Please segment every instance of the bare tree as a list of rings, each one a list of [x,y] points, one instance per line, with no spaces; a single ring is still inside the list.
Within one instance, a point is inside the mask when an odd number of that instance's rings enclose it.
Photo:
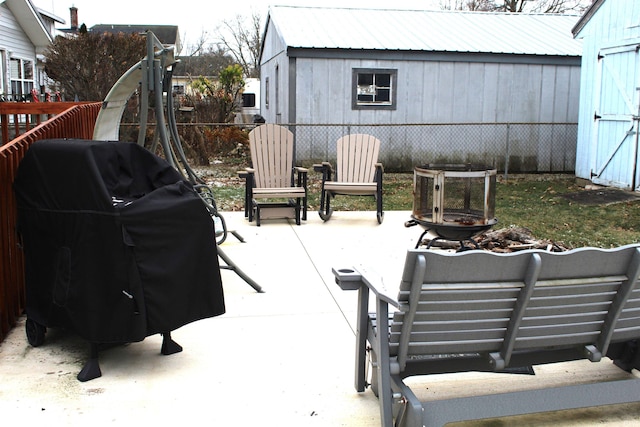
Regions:
[[[146,40],[144,36],[137,34],[105,34],[81,32],[77,37],[69,38],[58,36],[45,52],[45,71],[50,78],[54,80],[67,100],[77,99],[83,101],[100,101],[104,99],[111,88],[120,77],[131,67],[143,58],[146,52]]]
[[[209,36],[207,32],[203,31],[200,35],[194,42],[193,44],[190,44],[185,47],[187,52],[185,56],[191,56],[191,57],[200,55],[207,50],[207,45],[209,41]],[[186,39],[186,32],[183,36],[184,39]]]
[[[236,61],[242,67],[244,76],[248,78],[260,76],[260,68],[259,59],[261,48],[262,22],[262,18],[260,14],[256,12],[252,12],[251,16],[248,18],[249,22],[247,25],[247,18],[241,15],[237,15],[234,21],[223,20],[221,25],[217,30],[217,35],[219,39],[219,43],[229,51]]]
[[[592,2],[592,0],[443,0],[441,3],[441,9],[456,10],[483,11],[496,11],[514,13],[528,12],[531,13],[564,13],[575,12],[582,13]]]
[[[176,66],[174,70],[174,75],[190,76],[194,78],[201,76],[217,76],[227,67],[234,64],[234,58],[222,47],[218,45],[211,45],[205,50],[201,51],[199,55],[194,54],[187,56],[182,56],[178,57],[180,61]]]
[[[441,0],[441,8],[447,10],[457,10],[480,11],[491,11],[495,10],[495,5],[494,1],[488,0]]]
[[[523,12],[546,13],[555,13],[580,12],[587,8],[591,2],[587,0],[506,0],[502,0],[502,5],[498,10],[509,12]]]

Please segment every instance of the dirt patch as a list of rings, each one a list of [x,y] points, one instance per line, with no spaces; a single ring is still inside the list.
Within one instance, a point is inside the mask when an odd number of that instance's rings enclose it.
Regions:
[[[630,201],[640,200],[640,195],[634,192],[611,188],[598,188],[596,189],[579,191],[577,192],[562,194],[561,196],[569,201],[585,205],[606,205]]]

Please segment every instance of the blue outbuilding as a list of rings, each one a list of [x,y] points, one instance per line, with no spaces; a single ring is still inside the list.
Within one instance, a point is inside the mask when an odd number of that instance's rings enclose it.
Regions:
[[[625,0],[596,0],[581,18],[572,30],[575,38],[583,40],[578,137],[576,155],[576,176],[598,184],[631,190],[640,191],[639,137],[640,105],[640,2]]]

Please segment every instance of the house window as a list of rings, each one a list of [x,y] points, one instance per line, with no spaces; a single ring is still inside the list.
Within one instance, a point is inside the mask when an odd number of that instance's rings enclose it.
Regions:
[[[180,84],[174,84],[173,87],[172,92],[173,90],[173,94],[182,95],[184,94],[184,85]]]
[[[33,61],[11,58],[10,61],[10,77],[11,91],[14,96],[17,96],[29,94],[34,87],[34,76]]]
[[[395,109],[396,99],[397,70],[381,69],[353,69],[353,82],[352,105],[354,109]]]
[[[0,96],[6,95],[5,81],[6,70],[5,72],[6,65],[6,61],[5,60],[6,56],[5,51],[0,50]]]

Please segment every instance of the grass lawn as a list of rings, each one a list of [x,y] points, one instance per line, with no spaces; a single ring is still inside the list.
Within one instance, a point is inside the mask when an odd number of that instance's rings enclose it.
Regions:
[[[508,180],[499,179],[496,189],[496,215],[498,222],[494,229],[512,226],[526,227],[537,239],[547,239],[572,247],[592,246],[606,248],[626,244],[640,242],[640,200],[627,201],[610,204],[589,205],[575,202],[561,195],[584,191],[591,191],[576,183],[576,179],[569,175],[511,175]],[[236,211],[244,209],[244,183],[235,173],[242,167],[215,166],[200,174],[213,188],[219,211]],[[384,210],[411,210],[413,201],[412,194],[413,174],[386,173],[384,177],[383,196]],[[374,198],[368,197],[357,197],[337,196],[332,202],[333,210],[375,210]],[[309,214],[314,215],[318,208],[321,176],[309,169]]]

